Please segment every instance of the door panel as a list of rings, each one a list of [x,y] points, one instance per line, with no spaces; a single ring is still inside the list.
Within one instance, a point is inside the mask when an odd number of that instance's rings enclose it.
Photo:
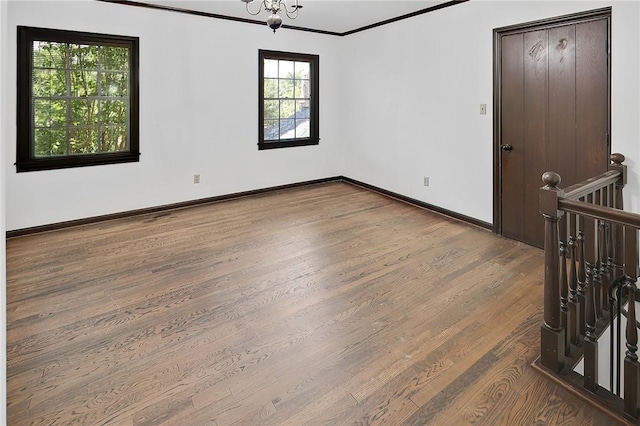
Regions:
[[[541,248],[544,242],[544,221],[539,212],[539,189],[542,185],[541,176],[546,170],[561,174],[563,188],[606,171],[608,164],[609,147],[607,143],[610,111],[608,41],[610,15],[599,15],[598,19],[575,19],[571,22],[559,22],[556,26],[545,24],[537,28],[527,26],[522,30],[509,29],[508,33],[500,37],[499,112],[498,150],[499,196],[498,203],[500,210],[498,230],[504,235]],[[513,148],[507,151],[500,149],[505,144]]]
[[[501,148],[502,176],[502,197],[508,201],[509,208],[505,208],[502,215],[503,235],[518,240],[524,240],[524,228],[521,223],[524,215],[524,194],[522,190],[524,183],[524,152],[520,142],[524,133],[524,117],[523,66],[524,34],[519,34],[503,37],[502,85],[504,94],[502,100],[503,111],[502,144],[518,148],[507,151]]]
[[[578,177],[580,181],[607,171],[609,148],[607,144],[608,122],[608,62],[602,59],[606,58],[607,34],[607,23],[604,19],[580,24],[576,26],[576,101],[577,107],[576,122],[578,145],[579,170]]]
[[[524,227],[524,241],[536,246],[541,246],[543,242],[543,219],[539,212],[538,191],[541,186],[541,177],[548,167],[547,137],[548,97],[548,30],[529,32],[525,34],[524,51],[524,138],[523,138],[525,157],[524,217],[522,222]]]
[[[561,187],[566,187],[579,182],[577,177],[576,126],[571,124],[575,122],[576,113],[575,52],[575,25],[571,25],[549,29],[549,130],[548,134],[550,151],[549,156],[549,170],[554,171],[562,177]]]

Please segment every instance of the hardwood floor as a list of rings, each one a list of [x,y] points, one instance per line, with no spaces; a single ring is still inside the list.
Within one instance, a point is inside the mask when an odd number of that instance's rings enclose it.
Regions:
[[[151,215],[129,218],[8,240],[7,245],[7,377],[8,421],[10,425],[43,424],[185,425],[424,424],[447,425],[614,424],[612,420],[532,370],[530,364],[538,355],[542,300],[542,251],[345,183],[336,182]]]

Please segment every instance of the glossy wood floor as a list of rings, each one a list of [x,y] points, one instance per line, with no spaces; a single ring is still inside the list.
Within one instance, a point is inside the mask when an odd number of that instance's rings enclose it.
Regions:
[[[542,251],[345,183],[335,182],[153,215],[130,218],[9,240],[7,249],[8,277],[7,292],[8,424],[218,425],[415,424],[453,425],[614,424],[611,420],[553,384],[530,367],[538,352],[542,299]]]

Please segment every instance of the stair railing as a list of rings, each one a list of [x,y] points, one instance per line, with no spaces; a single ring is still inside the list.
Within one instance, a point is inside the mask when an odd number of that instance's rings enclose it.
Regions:
[[[618,317],[618,330],[611,329],[611,335],[620,337],[620,319],[618,314],[627,301],[626,351],[622,373],[619,364],[614,369],[616,348],[611,342],[611,394],[619,398],[620,374],[624,374],[624,400],[622,404],[626,418],[638,419],[640,412],[640,365],[638,361],[638,333],[635,303],[638,293],[636,286],[638,275],[638,231],[640,227],[640,215],[623,211],[623,189],[627,181],[627,171],[622,154],[612,154],[608,172],[564,189],[558,188],[562,178],[554,172],[545,172],[542,177],[545,186],[539,190],[540,211],[545,221],[544,319],[541,329],[541,348],[540,365],[559,376],[572,370],[577,360],[584,356],[583,388],[591,394],[602,394],[608,392],[598,385],[598,342],[598,335]],[[613,378],[617,373],[617,384]]]

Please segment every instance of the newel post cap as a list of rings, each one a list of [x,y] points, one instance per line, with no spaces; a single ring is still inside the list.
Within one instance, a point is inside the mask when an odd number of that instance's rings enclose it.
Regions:
[[[621,165],[625,160],[626,159],[624,155],[620,153],[612,153],[610,157],[611,162],[612,162],[617,165]]]
[[[542,180],[545,186],[539,189],[539,211],[546,219],[554,219],[556,220],[563,215],[563,212],[559,211],[558,206],[558,200],[564,196],[564,191],[558,187],[561,181],[560,175],[554,172],[545,172],[542,176]]]
[[[561,176],[558,174],[554,172],[545,172],[542,176],[542,180],[545,185],[546,189],[556,189],[557,187],[561,182]]]
[[[616,185],[618,188],[624,187],[627,183],[627,165],[622,164],[625,160],[625,156],[620,153],[615,153],[610,156],[611,163],[607,169],[618,171],[620,175],[619,179]]]

